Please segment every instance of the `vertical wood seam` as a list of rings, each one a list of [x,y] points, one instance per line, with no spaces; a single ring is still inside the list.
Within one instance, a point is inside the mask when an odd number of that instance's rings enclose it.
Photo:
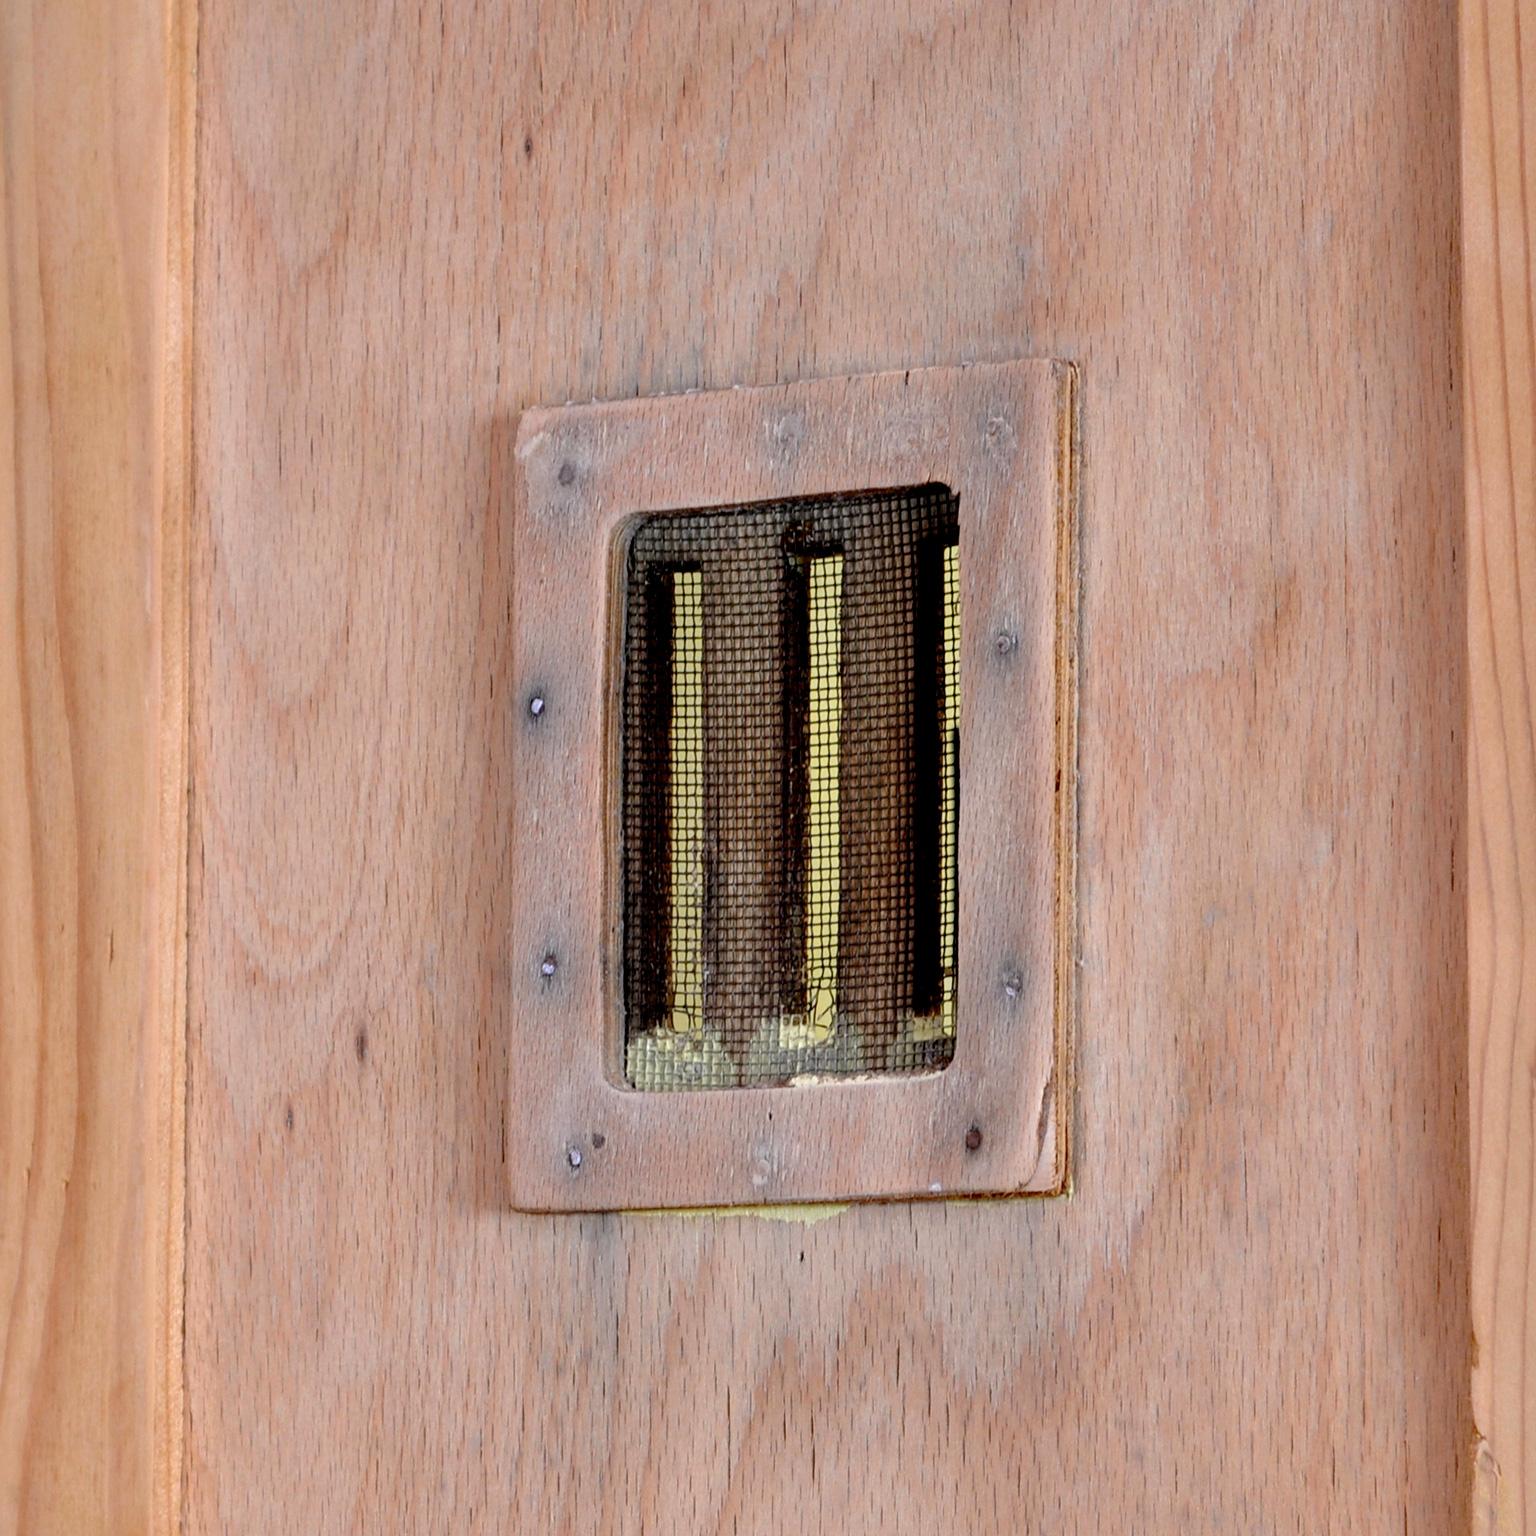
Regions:
[[[167,474],[160,507],[161,733],[162,746],[159,933],[152,952],[166,963],[150,1005],[160,1033],[157,1140],[166,1159],[162,1297],[154,1348],[160,1367],[153,1410],[154,1469],[152,1527],[161,1536],[181,1536],[185,1503],[185,1305],[187,1209],[188,852],[190,844],[190,520],[193,501],[191,384],[194,354],[198,0],[167,0],[167,76],[173,89],[168,138],[164,463]]]

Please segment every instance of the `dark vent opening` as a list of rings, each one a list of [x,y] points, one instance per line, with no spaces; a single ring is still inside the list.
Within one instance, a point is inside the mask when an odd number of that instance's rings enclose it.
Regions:
[[[942,1070],[954,1056],[958,901],[959,580],[958,499],[943,485],[646,517],[632,527],[624,568],[621,762],[624,1072],[632,1087],[651,1090],[774,1086],[802,1079]]]

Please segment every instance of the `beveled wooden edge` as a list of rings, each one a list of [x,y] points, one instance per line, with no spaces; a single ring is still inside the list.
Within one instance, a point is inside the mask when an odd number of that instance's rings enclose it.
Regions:
[[[1036,359],[525,412],[517,433],[513,543],[513,818],[508,1165],[512,1204],[528,1211],[566,1211],[1059,1192],[1065,1188],[1075,935],[1077,577],[1073,368]],[[959,493],[964,610],[959,1023],[955,1060],[941,1074],[799,1087],[644,1094],[615,1082],[619,971],[617,896],[608,852],[617,842],[613,563],[617,535],[634,515],[936,481]],[[1033,774],[1040,795],[1019,792]]]
[[[1536,15],[1530,0],[1462,0],[1460,11],[1463,411],[1467,594],[1466,896],[1472,1365],[1469,1386],[1474,1428],[1470,1523],[1477,1536],[1521,1536],[1536,1529],[1536,1336],[1529,1324],[1536,1297],[1532,1192],[1536,1187],[1536,1100],[1531,1081],[1531,1007],[1526,979],[1536,965],[1536,919],[1531,870],[1536,867],[1536,725],[1528,676],[1536,643],[1531,554],[1536,547],[1536,491],[1531,472],[1531,447],[1536,438],[1536,378],[1532,366],[1533,278],[1530,255],[1536,218],[1530,198],[1527,135],[1536,88],[1527,84],[1523,66]]]

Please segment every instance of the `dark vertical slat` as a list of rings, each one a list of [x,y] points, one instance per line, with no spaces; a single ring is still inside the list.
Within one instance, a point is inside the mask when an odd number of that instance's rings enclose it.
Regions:
[[[910,840],[913,928],[910,1008],[915,1016],[937,1014],[942,1000],[941,911],[941,866],[943,826],[943,778],[946,756],[945,727],[945,681],[944,540],[928,535],[915,544],[912,615],[913,665],[912,770]]]
[[[909,617],[914,595],[914,566],[909,542],[889,536],[880,523],[850,516],[846,523],[843,587],[844,622],[842,643],[844,703],[841,743],[841,842],[842,898],[839,931],[839,1015],[862,1033],[870,1065],[883,1067],[909,1004],[914,953],[912,852],[910,838],[913,816],[914,643]]]
[[[745,539],[734,549],[722,538],[703,561],[706,843],[705,956],[705,1011],[733,1062],[740,1065],[755,1033],[779,1017],[783,988],[781,969],[785,855],[783,811],[784,737],[781,663],[788,566],[777,540]],[[717,619],[729,612],[729,624]]]
[[[811,660],[810,613],[811,555],[793,547],[784,562],[781,660],[782,668],[778,686],[782,721],[783,767],[781,775],[781,893],[778,933],[778,994],[785,1013],[801,1013],[809,1008],[807,950],[810,838],[810,736],[809,703]]]
[[[625,674],[624,811],[624,859],[626,894],[625,962],[628,969],[626,992],[631,1034],[666,1021],[670,1007],[670,727],[672,708],[671,656],[674,607],[672,573],[638,542],[631,555],[633,601],[626,615],[628,667]]]

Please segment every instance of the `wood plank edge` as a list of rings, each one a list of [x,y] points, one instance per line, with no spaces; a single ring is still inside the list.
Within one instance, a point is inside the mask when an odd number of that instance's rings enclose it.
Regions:
[[[1495,596],[1479,572],[1491,537],[1507,549],[1521,541],[1513,442],[1536,431],[1536,424],[1512,397],[1505,315],[1510,304],[1530,308],[1529,271],[1505,250],[1506,228],[1526,218],[1524,203],[1500,207],[1500,176],[1524,184],[1524,91],[1518,47],[1522,23],[1532,20],[1529,0],[1460,0],[1459,17],[1462,375],[1467,678],[1464,853],[1469,971],[1465,1024],[1470,1109],[1467,1160],[1471,1206],[1471,1370],[1468,1385],[1472,1439],[1467,1495],[1468,1528],[1480,1536],[1522,1536],[1529,1531],[1536,1465],[1529,1451],[1525,1383],[1536,1359],[1536,1339],[1523,1323],[1530,1254],[1518,1258],[1529,1213],[1518,1198],[1505,1200],[1508,1186],[1530,1188],[1536,1151],[1516,1116],[1504,1124],[1502,1095],[1491,1091],[1482,1051],[1490,1037],[1511,1047],[1522,1037],[1518,989],[1499,992],[1491,960],[1486,974],[1481,956],[1507,948],[1519,970],[1536,941],[1536,921],[1492,888],[1488,872],[1476,869],[1471,856],[1481,841],[1519,838],[1514,801],[1502,810],[1485,803],[1480,775],[1514,794],[1525,781],[1510,745],[1496,666],[1488,666],[1478,636],[1493,638],[1496,652],[1517,658],[1527,653],[1536,617]],[[1494,24],[1516,41],[1513,53],[1493,45]],[[1532,231],[1517,227],[1514,242],[1528,254]],[[1517,1065],[1512,1058],[1495,1067],[1500,1078]],[[1504,1386],[1512,1380],[1520,1386],[1513,1402]]]
[[[187,1213],[188,866],[190,795],[190,589],[192,482],[192,390],[197,122],[196,111],[198,0],[166,0],[167,146],[166,293],[162,390],[162,481],[156,531],[159,709],[155,784],[158,798],[151,920],[154,927],[145,1027],[154,1070],[145,1077],[155,1099],[146,1118],[152,1140],[147,1161],[152,1190],[147,1229],[153,1303],[150,1528],[158,1536],[178,1536],[183,1527],[186,1425],[184,1343]]]

